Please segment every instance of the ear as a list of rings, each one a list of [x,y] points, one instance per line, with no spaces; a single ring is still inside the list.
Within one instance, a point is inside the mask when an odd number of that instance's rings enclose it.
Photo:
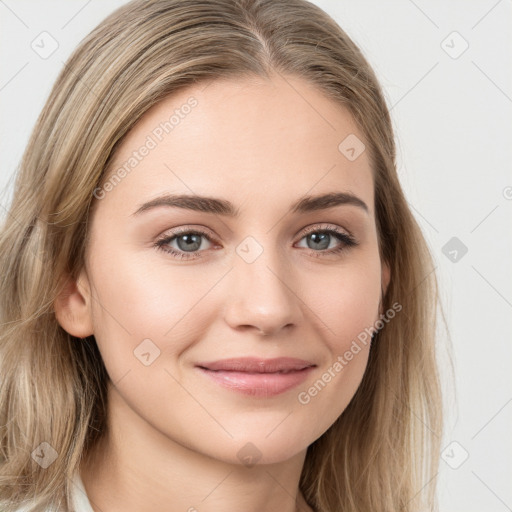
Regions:
[[[93,326],[91,310],[91,304],[90,283],[84,270],[75,282],[68,274],[64,277],[62,286],[58,296],[54,303],[54,308],[57,320],[62,328],[71,335],[80,338],[85,338],[93,334]]]

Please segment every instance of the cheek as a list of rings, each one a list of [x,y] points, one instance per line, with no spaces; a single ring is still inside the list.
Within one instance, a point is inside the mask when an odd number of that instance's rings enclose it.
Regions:
[[[329,355],[315,381],[308,383],[308,387],[301,389],[297,401],[308,410],[315,410],[315,414],[324,419],[323,425],[330,425],[344,410],[352,399],[360,384],[367,366],[372,331],[370,329],[378,318],[378,312],[381,289],[381,265],[377,255],[369,255],[341,266],[337,272],[329,271],[329,275],[317,275],[313,283],[307,284],[305,289],[309,290],[308,303],[315,304],[314,313],[318,319],[317,326],[324,331],[324,343],[328,349]]]
[[[107,258],[98,251],[93,263],[94,273],[94,298],[92,302],[93,318],[96,339],[107,368],[121,373],[133,365],[140,351],[145,354],[149,350],[152,358],[156,354],[177,355],[184,350],[191,341],[200,339],[207,327],[207,314],[204,309],[209,300],[203,300],[223,275],[224,270],[198,273],[192,266],[186,267],[158,265],[150,265],[147,255],[127,255],[120,252]]]
[[[367,255],[368,257],[360,258],[357,262],[351,261],[341,265],[334,272],[332,268],[322,274],[317,274],[304,282],[307,303],[318,317],[318,321],[323,328],[332,350],[338,352],[345,351],[353,339],[366,328],[372,326],[378,317],[378,312],[381,290],[381,268],[378,256]]]

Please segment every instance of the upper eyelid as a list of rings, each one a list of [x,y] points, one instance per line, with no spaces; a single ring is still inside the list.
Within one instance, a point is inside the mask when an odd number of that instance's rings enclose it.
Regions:
[[[166,239],[171,239],[179,236],[185,234],[197,232],[199,235],[206,236],[213,240],[218,240],[218,237],[212,231],[205,227],[195,227],[191,226],[173,228],[175,232],[165,233],[158,237],[159,240]],[[353,235],[350,230],[332,224],[324,223],[320,223],[316,224],[311,224],[302,228],[298,234],[302,234],[302,238],[311,232],[324,231],[344,231],[347,235],[352,237]]]
[[[218,238],[212,231],[207,228],[203,227],[193,227],[191,226],[183,227],[179,226],[181,227],[172,228],[172,232],[166,231],[156,238],[160,239],[164,239],[177,237],[184,234],[196,233],[200,234],[204,236],[208,235],[210,238],[214,239]]]
[[[168,242],[173,241],[180,236],[191,233],[195,233],[208,239],[210,243],[215,244],[219,243],[217,235],[210,235],[211,231],[207,228],[203,227],[197,228],[191,226],[181,227],[182,226],[173,229],[178,230],[173,233],[164,234],[157,238],[157,242]],[[356,244],[358,244],[357,240],[349,230],[331,224],[323,223],[311,224],[302,228],[300,232],[300,238],[296,241],[299,241],[310,234],[316,232],[329,231],[339,235],[345,235]]]
[[[323,223],[318,224],[313,224],[306,226],[302,228],[301,233],[307,232],[326,231],[344,231],[347,235],[352,236],[352,232],[346,228],[338,226],[331,224]]]

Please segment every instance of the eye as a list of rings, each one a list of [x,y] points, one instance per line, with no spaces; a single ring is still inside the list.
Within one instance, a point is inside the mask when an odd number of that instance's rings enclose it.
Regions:
[[[200,256],[198,252],[201,249],[205,249],[202,239],[206,239],[209,243],[212,243],[212,237],[207,233],[203,231],[184,228],[176,231],[170,236],[166,236],[158,240],[155,244],[157,248],[179,259],[194,259]],[[171,247],[174,242],[178,247]]]
[[[169,234],[161,238],[154,244],[156,248],[165,252],[178,259],[195,259],[201,256],[201,251],[210,248],[203,245],[204,239],[207,243],[212,244],[214,239],[209,233],[201,230],[193,230],[189,228],[180,228],[169,235]],[[311,250],[313,256],[318,257],[340,253],[351,247],[358,245],[355,239],[349,234],[335,227],[313,226],[306,229],[302,236],[301,241],[306,238],[307,248]],[[332,248],[332,242],[338,243]]]
[[[358,245],[355,239],[349,234],[335,227],[329,226],[313,226],[306,229],[306,231],[301,240],[306,239],[307,248],[312,249],[314,257],[320,257],[328,254],[336,254]],[[332,242],[336,243],[337,240],[337,245],[332,246]]]

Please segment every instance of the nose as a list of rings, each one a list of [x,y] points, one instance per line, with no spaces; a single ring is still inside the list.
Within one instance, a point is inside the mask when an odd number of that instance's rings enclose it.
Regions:
[[[301,306],[302,302],[294,288],[294,282],[289,267],[284,260],[275,254],[271,255],[269,250],[265,250],[255,261],[249,263],[236,254],[234,260],[234,267],[230,274],[228,298],[225,304],[225,321],[234,329],[240,331],[247,331],[252,330],[264,335],[275,335],[286,328],[291,329],[299,324],[302,316]]]

